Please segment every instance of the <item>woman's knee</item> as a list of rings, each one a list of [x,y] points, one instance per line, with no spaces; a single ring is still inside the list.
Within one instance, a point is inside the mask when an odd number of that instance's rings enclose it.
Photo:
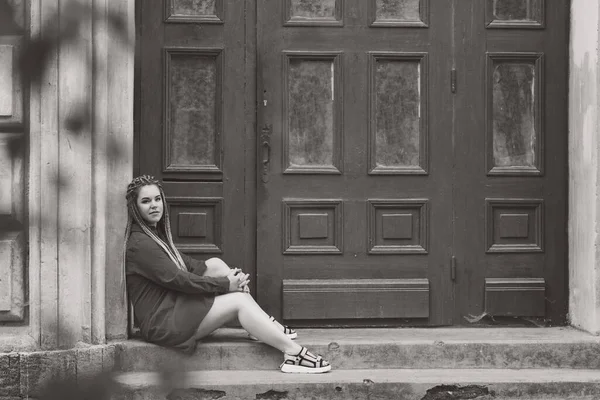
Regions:
[[[216,269],[220,269],[225,268],[229,269],[229,267],[222,259],[215,257],[214,257],[205,261],[207,267]]]
[[[208,259],[207,258],[206,262],[215,265],[226,265],[226,263],[221,259],[217,257],[212,257]]]
[[[229,266],[222,260],[216,256],[205,261],[207,268],[204,274],[205,275],[216,277],[226,276],[230,270]]]

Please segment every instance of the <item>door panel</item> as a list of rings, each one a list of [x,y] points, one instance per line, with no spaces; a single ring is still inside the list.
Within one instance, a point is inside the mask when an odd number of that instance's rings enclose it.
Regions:
[[[451,6],[450,2],[400,1],[321,0],[308,2],[263,0],[258,2],[258,77],[261,136],[258,199],[258,299],[268,312],[300,325],[448,324],[452,317],[452,286],[447,284],[450,274],[452,192],[451,109],[452,98],[448,88],[451,62]]]
[[[252,273],[256,263],[257,298],[267,312],[299,326],[432,325],[520,322],[534,318],[536,323],[565,323],[567,303],[567,257],[566,253],[568,1],[520,0],[262,0],[245,2],[245,9],[233,0],[195,1],[165,0],[161,2],[138,2],[139,41],[136,169],[162,178],[168,197],[175,243],[185,252],[202,259],[217,256]],[[251,137],[255,107],[247,96],[257,92],[256,137]],[[254,177],[256,172],[256,221],[254,217]],[[257,258],[253,254],[255,226]],[[256,81],[246,79],[256,70]],[[248,166],[255,157],[256,171]]]
[[[235,1],[194,1],[166,0],[162,2],[138,2],[141,41],[139,46],[140,112],[138,145],[139,149],[139,172],[156,176],[163,180],[168,203],[174,240],[179,249],[201,260],[219,255],[232,265],[253,269],[253,260],[247,260],[241,250],[246,239],[244,205],[244,168],[239,166],[244,157],[246,143],[239,133],[244,131],[246,105],[239,89],[245,87],[245,12]]]
[[[456,96],[456,180],[454,185],[456,258],[458,267],[456,320],[465,323],[479,321],[486,323],[495,321],[537,318],[556,325],[566,321],[567,291],[566,219],[567,211],[567,123],[568,1],[519,0],[455,1],[456,6],[458,91]]]

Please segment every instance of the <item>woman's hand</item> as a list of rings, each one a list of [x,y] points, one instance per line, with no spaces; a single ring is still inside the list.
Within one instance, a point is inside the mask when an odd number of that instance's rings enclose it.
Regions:
[[[247,287],[249,280],[249,274],[245,274],[239,269],[236,268],[231,270],[227,277],[230,283],[229,288],[229,292],[243,292],[245,287]]]

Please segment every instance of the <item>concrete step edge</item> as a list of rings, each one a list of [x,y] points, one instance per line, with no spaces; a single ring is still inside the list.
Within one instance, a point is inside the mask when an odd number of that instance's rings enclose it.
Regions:
[[[178,376],[181,380],[166,385],[160,383],[159,374],[147,372],[121,373],[115,379],[122,385],[118,396],[113,397],[114,400],[128,400],[133,399],[154,400],[168,398],[271,399],[284,399],[293,400],[322,398],[341,399],[403,399],[407,400],[476,398],[480,400],[548,399],[600,399],[600,370],[559,370],[551,369],[529,370],[493,369],[465,370],[435,369],[381,369],[377,370],[334,370],[329,373],[316,375],[284,374],[277,370],[263,371],[193,371]]]
[[[402,345],[477,344],[511,344],[515,345],[536,344],[600,344],[600,337],[569,327],[555,327],[551,328],[349,328],[327,329],[298,329],[298,340],[307,345],[328,345],[332,343],[343,345],[353,344],[370,345],[385,343]],[[254,346],[256,341],[248,340],[248,335],[242,328],[220,328],[212,335],[200,342],[203,347],[217,346],[225,344],[229,345]],[[140,340],[133,339],[128,341],[115,343],[131,347],[144,346],[153,346]]]
[[[336,367],[341,369],[420,368],[565,368],[600,369],[600,338],[570,329],[550,330],[491,330],[489,342],[483,341],[485,334],[479,330],[439,330],[435,333],[424,330],[411,330],[431,336],[426,340],[413,338],[408,330],[383,330],[379,339],[364,335],[366,331],[375,336],[380,330],[342,330],[335,332],[328,331],[330,336],[325,338],[319,330],[311,330],[305,336],[301,335],[297,342],[322,355]],[[281,354],[276,350],[262,343],[248,340],[242,330],[229,330],[199,344],[196,353],[191,357],[186,357],[176,351],[137,341],[130,341],[120,344],[117,359],[117,369],[121,371],[149,371],[156,370],[165,365],[180,365],[183,370],[247,370],[256,369],[269,370],[277,367],[281,361]],[[505,332],[507,337],[503,339],[499,332]],[[431,340],[437,338],[446,340]]]
[[[297,384],[334,383],[375,383],[394,382],[458,384],[527,383],[571,383],[575,382],[599,384],[600,392],[600,370],[580,369],[375,369],[366,369],[344,370],[334,369],[328,373],[320,374],[289,374],[283,373],[278,370],[268,370],[190,371],[179,375],[180,384],[189,387],[203,387],[224,385],[231,386],[240,386],[258,383]],[[160,384],[162,375],[156,372],[127,372],[115,374],[115,380],[122,385],[134,388],[146,387]]]

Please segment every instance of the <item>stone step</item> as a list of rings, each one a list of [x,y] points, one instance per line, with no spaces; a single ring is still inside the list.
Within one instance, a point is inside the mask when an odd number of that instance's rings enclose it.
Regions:
[[[114,396],[113,400],[201,399],[231,400],[236,399],[288,399],[371,399],[423,400],[462,399],[494,400],[533,399],[555,400],[574,399],[600,399],[600,370],[544,369],[513,370],[507,369],[357,369],[353,370],[333,370],[329,373],[317,375],[285,374],[278,371],[195,371],[180,375],[179,383],[161,384],[159,373],[145,372],[122,373],[115,378],[122,385],[119,393]]]
[[[297,342],[322,355],[337,369],[372,369],[481,368],[559,368],[600,369],[600,338],[574,329],[566,328],[506,328],[364,329],[310,329],[300,330]],[[280,352],[262,343],[248,340],[245,331],[238,329],[222,329],[199,344],[194,356],[184,356],[177,352],[135,340],[117,344],[116,365],[118,371],[157,371],[167,367],[182,370],[276,370],[283,359]]]

